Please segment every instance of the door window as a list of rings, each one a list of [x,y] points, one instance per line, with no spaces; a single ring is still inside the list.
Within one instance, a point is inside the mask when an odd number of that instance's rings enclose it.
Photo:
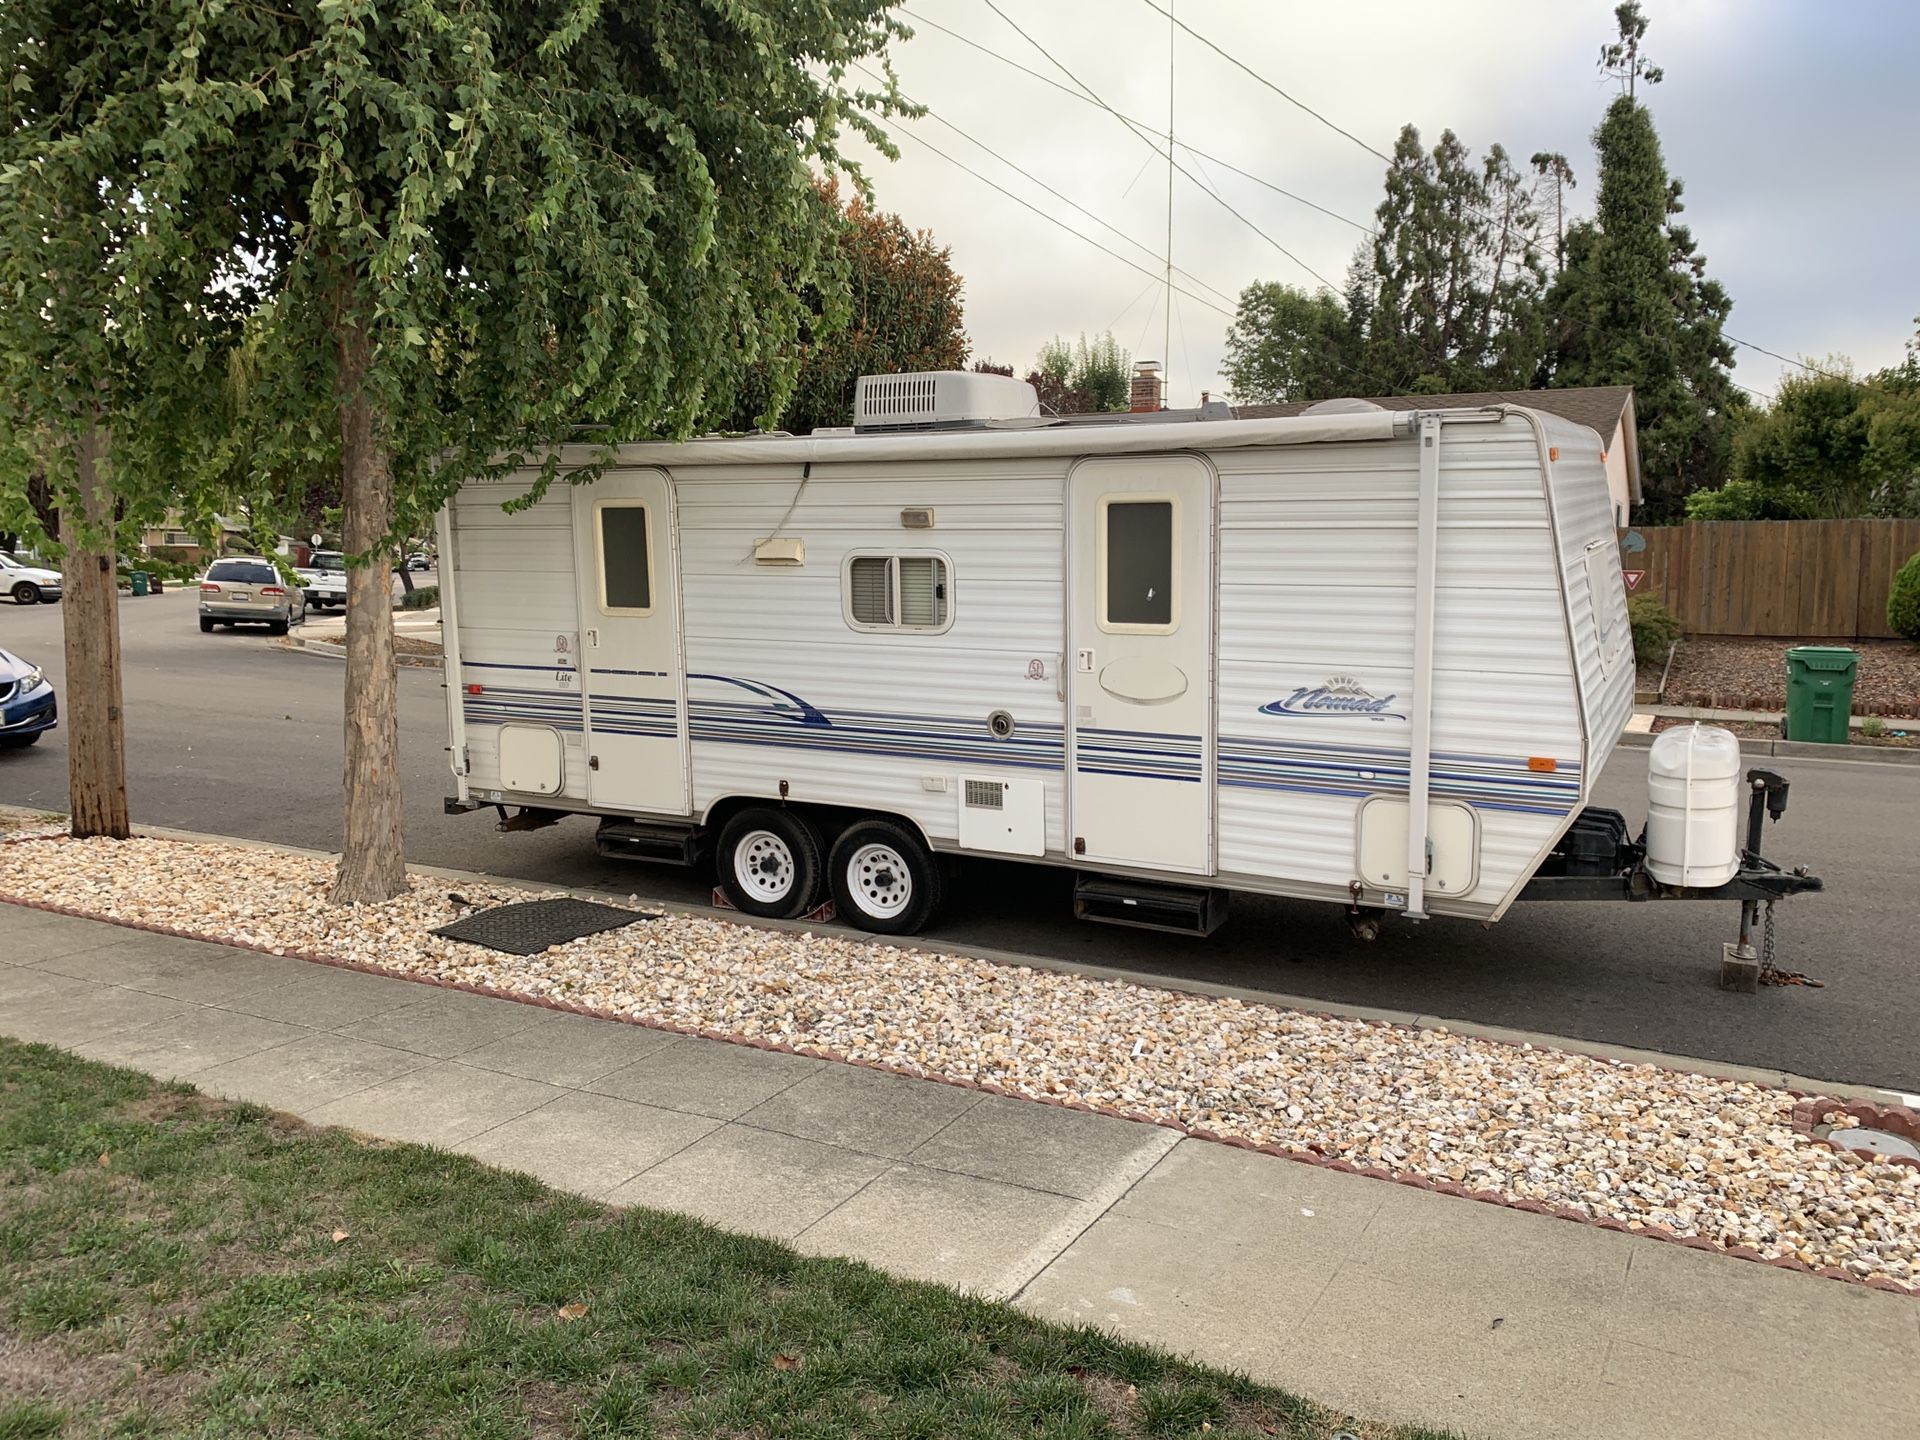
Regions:
[[[1176,579],[1177,518],[1172,497],[1126,497],[1102,499],[1099,536],[1100,628],[1110,633],[1169,633],[1177,628]]]
[[[596,542],[600,587],[600,607],[603,613],[645,616],[652,612],[650,539],[648,507],[640,503],[601,501],[596,506]]]

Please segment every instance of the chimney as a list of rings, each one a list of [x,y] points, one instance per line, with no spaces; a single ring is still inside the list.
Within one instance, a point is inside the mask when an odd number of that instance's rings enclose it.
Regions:
[[[1161,366],[1157,361],[1143,360],[1135,364],[1130,390],[1130,409],[1131,413],[1154,412],[1163,409],[1163,382],[1160,372]]]

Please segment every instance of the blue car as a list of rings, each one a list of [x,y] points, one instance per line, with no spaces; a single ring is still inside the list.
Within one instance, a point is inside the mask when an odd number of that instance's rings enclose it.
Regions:
[[[0,650],[0,749],[30,745],[57,725],[57,705],[54,687],[40,668],[5,650]]]

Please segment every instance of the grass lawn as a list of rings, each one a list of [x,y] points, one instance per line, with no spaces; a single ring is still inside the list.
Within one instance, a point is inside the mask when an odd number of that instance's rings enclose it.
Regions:
[[[859,1263],[816,1259],[664,1213],[613,1210],[443,1151],[369,1142],[38,1047],[0,1040],[0,1440],[47,1436],[638,1437],[931,1437],[1332,1436],[1341,1431],[1406,1440],[1431,1433],[1352,1422],[1294,1397],[1097,1333],[1040,1323],[1008,1307],[889,1278]]]

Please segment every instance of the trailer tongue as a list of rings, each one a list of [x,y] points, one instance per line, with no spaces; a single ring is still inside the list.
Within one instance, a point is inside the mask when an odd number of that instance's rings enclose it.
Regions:
[[[1565,901],[1738,900],[1742,906],[1738,938],[1724,945],[1720,981],[1723,988],[1753,993],[1766,973],[1774,970],[1774,904],[1783,897],[1824,890],[1823,881],[1802,867],[1786,870],[1761,854],[1765,821],[1779,821],[1788,806],[1789,781],[1773,771],[1757,768],[1745,772],[1748,807],[1745,841],[1734,860],[1731,876],[1714,884],[1671,883],[1657,875],[1658,861],[1649,865],[1648,831],[1629,841],[1627,824],[1618,811],[1590,807],[1583,811],[1522,891],[1520,901]],[[1756,923],[1763,929],[1763,949],[1756,954],[1753,941]]]

